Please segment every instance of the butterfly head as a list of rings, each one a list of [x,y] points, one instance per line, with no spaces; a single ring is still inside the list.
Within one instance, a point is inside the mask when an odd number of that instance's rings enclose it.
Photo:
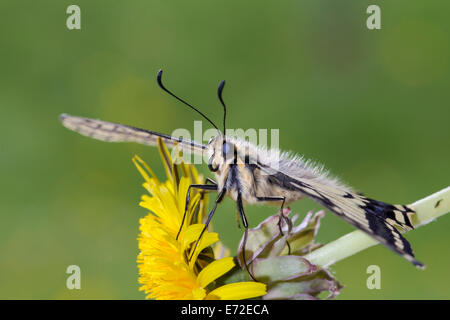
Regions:
[[[235,161],[237,152],[236,145],[232,142],[225,136],[221,135],[218,135],[212,138],[211,138],[208,144],[208,158],[209,156],[208,166],[209,170],[213,172],[219,171],[220,172],[224,170],[224,166],[230,165]]]

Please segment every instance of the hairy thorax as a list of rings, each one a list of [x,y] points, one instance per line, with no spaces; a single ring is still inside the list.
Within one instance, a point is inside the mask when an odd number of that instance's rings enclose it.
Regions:
[[[283,181],[280,181],[280,177],[274,176],[266,173],[254,166],[244,163],[240,163],[236,164],[232,164],[220,171],[216,172],[216,176],[219,188],[221,190],[224,186],[228,194],[235,202],[240,192],[245,203],[254,204],[270,203],[271,204],[280,206],[280,201],[264,201],[260,199],[262,198],[285,197],[285,204],[301,199],[303,195],[302,193],[296,190],[291,190],[282,186]]]

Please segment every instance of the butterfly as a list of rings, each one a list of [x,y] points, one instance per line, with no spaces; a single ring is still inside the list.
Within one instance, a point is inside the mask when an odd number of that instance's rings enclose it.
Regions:
[[[217,192],[217,196],[205,222],[205,232],[219,204],[227,195],[235,201],[246,235],[248,228],[248,223],[244,209],[244,204],[278,204],[280,208],[280,233],[282,223],[286,217],[282,214],[284,206],[306,197],[310,198],[350,224],[366,233],[416,266],[423,268],[423,264],[415,259],[410,243],[402,236],[401,231],[414,229],[411,219],[414,212],[408,205],[393,205],[367,197],[340,182],[320,166],[299,156],[259,146],[243,139],[225,135],[226,106],[222,96],[225,81],[220,82],[217,93],[224,110],[223,121],[223,130],[219,129],[210,119],[196,108],[171,92],[162,84],[162,69],[157,74],[157,82],[163,90],[198,113],[217,130],[217,134],[205,145],[201,143],[156,132],[116,123],[64,114],[59,117],[65,127],[86,136],[99,140],[110,142],[133,142],[154,146],[161,140],[170,148],[177,148],[185,152],[207,156],[209,170],[215,174],[216,180],[208,178],[204,184],[194,184],[189,187],[186,198],[186,208],[188,207],[191,189],[198,189],[207,192]]]

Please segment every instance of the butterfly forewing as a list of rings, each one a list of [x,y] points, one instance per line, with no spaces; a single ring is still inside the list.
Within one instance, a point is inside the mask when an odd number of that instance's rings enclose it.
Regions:
[[[116,123],[70,115],[63,114],[60,118],[63,125],[67,128],[89,137],[99,140],[109,142],[134,142],[146,145],[156,146],[159,138],[164,141],[167,146],[173,148],[174,146],[178,146],[184,151],[192,153],[202,154],[206,148],[204,145],[191,141],[147,130]]]

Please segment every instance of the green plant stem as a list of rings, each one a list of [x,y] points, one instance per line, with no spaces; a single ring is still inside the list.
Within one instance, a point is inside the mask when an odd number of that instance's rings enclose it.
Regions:
[[[304,256],[307,259],[312,263],[320,267],[326,267],[379,243],[375,240],[360,230],[358,230],[343,236]],[[410,205],[416,212],[412,219],[413,224],[416,228],[425,225],[450,211],[450,186],[444,189],[414,203]]]

